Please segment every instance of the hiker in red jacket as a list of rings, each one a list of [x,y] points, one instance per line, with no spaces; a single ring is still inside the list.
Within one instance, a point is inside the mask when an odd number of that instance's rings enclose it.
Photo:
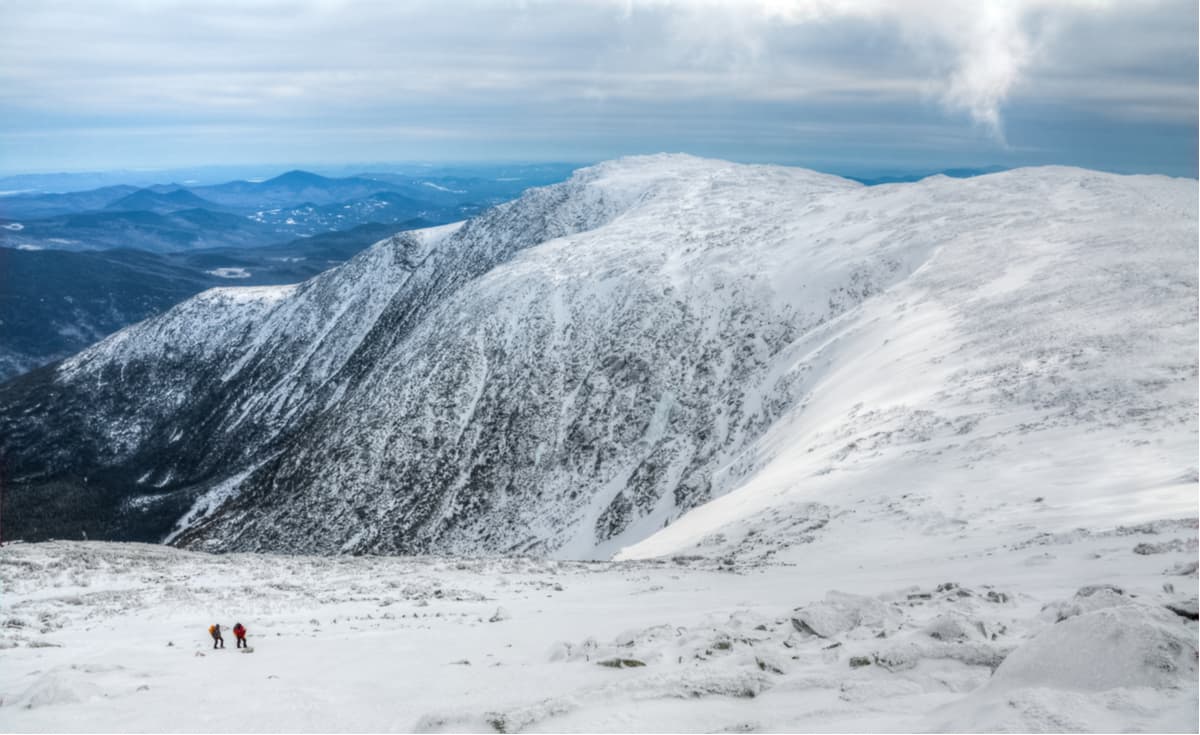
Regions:
[[[245,637],[247,632],[245,627],[239,622],[235,624],[233,630],[237,643],[237,648],[241,648],[248,647]]]

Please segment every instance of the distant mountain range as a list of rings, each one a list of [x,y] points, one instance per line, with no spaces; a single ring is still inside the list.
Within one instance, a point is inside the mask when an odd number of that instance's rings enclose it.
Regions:
[[[239,180],[190,188],[173,182],[146,186],[117,185],[66,193],[26,193],[0,197],[0,380],[77,352],[121,327],[160,313],[206,288],[223,285],[274,285],[300,282],[354,256],[364,248],[399,231],[465,219],[530,187],[566,177],[570,167],[538,165],[484,170],[456,169],[452,174],[433,176],[376,173],[337,178],[296,170],[262,181]]]
[[[465,194],[450,202],[439,196],[418,199],[390,184],[362,179],[330,179],[302,172],[293,172],[265,182],[235,182],[193,190],[175,186],[134,189],[121,186],[68,194],[18,195],[0,198],[0,246],[24,249],[94,250],[128,248],[164,253],[208,248],[251,247],[287,242],[297,237],[348,229],[371,222],[398,223],[418,218],[430,222],[448,222],[474,214],[494,202],[471,202]]]
[[[67,193],[20,193],[0,197],[0,246],[25,249],[95,250],[121,248],[169,252],[208,248],[256,246],[287,242],[297,237],[349,229],[367,223],[400,223],[418,219],[434,224],[465,219],[493,205],[514,198],[528,187],[553,183],[569,175],[571,167],[538,165],[515,171],[526,175],[492,177],[463,175],[437,176],[379,173],[332,178],[297,169],[263,181],[240,180],[194,187],[171,183],[141,187],[120,185]]]
[[[104,210],[121,211],[149,211],[161,214],[190,209],[222,209],[216,203],[200,197],[188,190],[182,188],[162,192],[151,189],[140,189],[106,206]]]
[[[111,170],[91,172],[27,173],[0,176],[0,195],[84,192],[104,187],[123,186],[152,189],[209,186],[234,181],[262,182],[278,175],[280,168],[276,165],[225,165],[181,168]],[[296,167],[330,178],[396,176],[439,183],[449,179],[472,179],[484,182],[508,182],[523,181],[528,187],[561,180],[586,162],[564,163],[463,163],[445,164],[392,162],[331,165],[300,166]]]
[[[75,353],[125,326],[160,313],[203,290],[217,286],[290,284],[303,281],[356,255],[360,250],[393,234],[399,226],[371,222],[346,231],[326,233],[281,244],[247,248],[220,248],[162,254],[126,248],[98,251],[22,250],[0,247],[0,381]],[[399,228],[426,226],[423,220],[414,220]]]

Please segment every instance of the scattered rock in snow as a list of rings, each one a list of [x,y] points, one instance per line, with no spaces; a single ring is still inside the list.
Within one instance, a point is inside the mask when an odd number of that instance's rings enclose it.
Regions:
[[[923,660],[956,660],[971,666],[985,666],[994,670],[1001,664],[1012,648],[983,642],[951,643],[936,641],[909,640],[875,651],[872,655],[874,663],[892,672],[904,671],[914,668]]]
[[[816,635],[827,639],[863,626],[878,628],[894,621],[898,614],[888,605],[877,598],[830,591],[824,600],[796,609],[792,618],[792,622],[797,631]]]
[[[923,630],[926,635],[936,640],[947,642],[964,642],[970,640],[979,640],[988,638],[982,622],[970,619],[961,614],[951,613],[943,613],[934,618]]]
[[[1184,542],[1180,539],[1176,538],[1168,542],[1155,543],[1143,542],[1136,545],[1133,549],[1134,554],[1147,555],[1152,555],[1184,550]]]
[[[1110,584],[1099,584],[1097,585],[1087,585],[1079,588],[1076,593],[1076,597],[1089,597],[1098,593],[1111,592],[1117,595],[1126,595],[1125,590],[1118,586]]]
[[[755,656],[755,662],[760,671],[781,675],[786,674],[788,668],[786,662],[781,658],[769,653],[764,652]]]
[[[1163,573],[1179,576],[1197,576],[1198,570],[1200,570],[1200,562],[1196,561],[1182,562],[1176,563],[1170,571]]]
[[[1040,617],[1049,622],[1057,623],[1078,615],[1106,608],[1134,604],[1133,598],[1127,595],[1122,588],[1113,585],[1090,585],[1079,589],[1070,600],[1052,602],[1043,606]]]
[[[1197,598],[1194,597],[1189,600],[1169,603],[1165,605],[1166,609],[1180,616],[1190,620],[1196,620],[1200,619],[1200,605]]]
[[[503,607],[498,607],[494,614],[488,619],[488,622],[494,623],[510,619],[512,615]]]
[[[644,667],[646,664],[641,660],[629,658],[612,658],[603,660],[597,662],[597,665],[613,668],[625,668]]]
[[[764,728],[759,723],[753,722],[738,722],[721,728],[716,732],[727,733],[749,733],[761,731]]]

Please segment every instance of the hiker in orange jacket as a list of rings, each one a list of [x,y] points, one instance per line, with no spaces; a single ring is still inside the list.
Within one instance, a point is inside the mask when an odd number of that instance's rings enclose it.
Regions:
[[[235,624],[233,630],[237,643],[236,642],[237,648],[241,648],[248,647],[245,637],[247,632],[246,628],[239,622]]]
[[[214,642],[213,647],[215,649],[219,647],[224,649],[224,641],[221,632],[220,624],[215,624],[209,627],[209,632],[212,637]]]

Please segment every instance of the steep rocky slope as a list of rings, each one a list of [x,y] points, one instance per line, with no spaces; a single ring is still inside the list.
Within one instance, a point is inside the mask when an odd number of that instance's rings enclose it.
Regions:
[[[30,538],[58,535],[158,540],[207,549],[336,552],[524,552],[572,557],[604,556],[644,539],[628,556],[710,548],[726,553],[775,553],[752,536],[800,538],[838,514],[837,498],[912,495],[949,529],[956,523],[946,504],[968,505],[979,513],[1057,482],[1064,519],[1088,503],[1101,526],[1138,505],[1150,517],[1177,515],[1194,505],[1196,413],[1196,182],[1051,168],[871,188],[802,170],[661,156],[618,161],[583,170],[565,184],[535,190],[462,225],[387,239],[345,265],[294,288],[212,290],[60,364],[0,386],[0,440],[10,484],[5,526]]]

